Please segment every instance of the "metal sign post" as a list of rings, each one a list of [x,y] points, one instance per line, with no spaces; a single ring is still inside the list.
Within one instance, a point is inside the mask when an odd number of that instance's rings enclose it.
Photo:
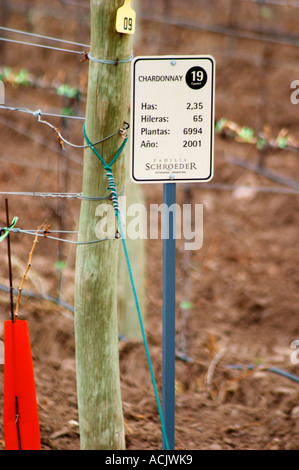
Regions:
[[[172,183],[163,185],[163,206],[164,210],[163,217],[163,226],[162,230],[163,236],[163,316],[162,360],[162,410],[168,443],[170,450],[174,449],[175,431],[175,318],[176,286],[176,235],[175,231],[176,221],[176,183]],[[164,440],[161,448],[166,449]]]
[[[176,183],[187,183],[206,182],[212,179],[213,173],[215,62],[211,56],[149,56],[135,58],[132,63],[132,93],[131,101],[132,123],[131,146],[131,180],[136,183],[163,183],[163,323],[162,354],[162,410],[169,450],[173,450],[175,445],[175,345],[176,257]],[[162,445],[165,450],[164,439]]]

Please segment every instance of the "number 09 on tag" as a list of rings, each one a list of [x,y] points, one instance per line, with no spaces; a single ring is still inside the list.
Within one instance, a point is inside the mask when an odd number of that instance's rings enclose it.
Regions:
[[[117,10],[116,21],[116,31],[120,33],[127,34],[134,34],[135,30],[135,26],[136,14],[134,10],[132,9],[131,4],[131,0],[125,0],[125,1],[122,7],[121,7]]]

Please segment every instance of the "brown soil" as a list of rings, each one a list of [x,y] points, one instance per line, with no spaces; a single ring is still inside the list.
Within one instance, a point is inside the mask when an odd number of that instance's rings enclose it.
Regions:
[[[177,336],[182,331],[180,301],[192,301],[188,326],[188,362],[176,359],[176,449],[295,450],[299,448],[298,383],[262,368],[274,366],[299,376],[298,365],[291,363],[291,343],[299,337],[297,310],[299,275],[297,195],[271,192],[218,190],[197,185],[192,185],[192,202],[204,204],[204,243],[200,250],[190,252],[187,273],[184,267],[186,253],[181,239],[177,243]],[[299,78],[297,61],[298,49],[293,46],[226,36],[196,29],[156,23],[141,19],[134,47],[135,55],[170,54],[212,54],[217,62],[216,119],[224,117],[259,131],[268,124],[274,137],[283,127],[299,140],[297,123],[299,108],[290,102],[290,82]],[[28,321],[32,348],[43,450],[75,450],[80,448],[76,387],[74,326],[72,312],[52,302],[22,296],[20,315]],[[68,173],[58,150],[59,144],[49,128],[37,123],[32,116],[0,111],[1,153],[1,191],[32,191],[35,186],[41,191],[81,191],[82,153],[66,150]],[[68,105],[52,88],[55,81],[86,89],[88,65],[80,63],[77,56],[10,44],[0,44],[1,67],[24,68],[47,87],[6,86],[6,104],[57,112]],[[140,15],[156,15],[163,19],[234,28],[239,31],[261,31],[266,35],[295,36],[297,8],[271,6],[262,12],[260,6],[248,1],[226,2],[230,8],[218,9],[219,2],[193,0],[188,2],[155,0],[156,9],[153,13],[152,0],[140,2]],[[143,343],[139,341],[119,341],[121,381],[127,449],[161,449],[161,431]],[[51,11],[45,11],[44,2],[30,2],[30,10],[24,15],[29,3],[20,0],[11,4],[5,15],[4,2],[0,2],[0,19],[6,26],[85,43],[89,42],[88,12],[54,2]],[[74,305],[75,248],[42,239],[35,250],[31,269],[24,288],[38,294],[47,293]],[[161,393],[162,291],[162,240],[148,240],[146,244],[147,268],[146,287],[147,307],[146,330],[156,379]],[[81,202],[9,196],[10,214],[19,216],[18,227],[34,229],[46,219],[54,227],[76,230]],[[284,188],[269,179],[231,163],[232,156],[256,164],[261,156],[253,146],[224,139],[216,134],[214,183]],[[265,167],[287,178],[299,179],[298,154],[293,152],[268,150],[264,158]],[[13,283],[18,287],[26,267],[33,239],[15,234],[12,238]],[[53,120],[73,142],[81,143],[81,124]],[[147,205],[162,202],[162,185],[144,185],[144,193]],[[1,243],[0,283],[8,285],[6,244]],[[9,295],[0,291],[1,325],[9,316]],[[66,262],[62,279],[54,262],[61,259]],[[177,186],[178,202],[185,203],[184,187]],[[84,115],[85,101],[83,97],[75,113]],[[4,449],[3,425],[0,420],[0,448]],[[0,196],[2,219],[4,223],[4,196]],[[231,370],[229,365],[243,365],[244,370]],[[191,286],[190,298],[185,297],[185,285]],[[260,365],[258,370],[246,370],[249,364]],[[2,387],[4,370],[1,365],[0,382]],[[30,138],[29,134],[55,150]],[[0,397],[0,415],[2,411],[2,391]]]

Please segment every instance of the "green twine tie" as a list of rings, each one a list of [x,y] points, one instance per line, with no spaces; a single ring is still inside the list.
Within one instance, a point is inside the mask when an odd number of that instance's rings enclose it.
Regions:
[[[10,230],[14,228],[17,222],[18,218],[19,217],[14,217],[12,222],[10,226],[8,227],[4,227],[0,232],[0,242],[1,242],[7,237],[10,232]]]
[[[120,212],[118,204],[118,197],[113,176],[111,167],[116,161],[120,155],[126,144],[128,139],[126,136],[123,143],[110,163],[108,164],[94,147],[86,135],[85,126],[84,122],[83,129],[84,138],[91,149],[102,163],[107,174],[109,185],[108,189],[111,193],[113,204],[116,214],[119,229],[129,274],[139,321],[144,344],[148,363],[156,401],[160,418],[162,433],[166,449],[169,450],[169,446],[165,428],[163,416],[158,394],[157,388],[152,365],[145,333],[136,289],[129,257],[120,218]]]

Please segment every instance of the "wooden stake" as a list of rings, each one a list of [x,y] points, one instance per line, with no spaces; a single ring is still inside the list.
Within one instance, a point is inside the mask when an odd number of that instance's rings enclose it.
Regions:
[[[97,244],[79,245],[77,249],[75,297],[75,323],[77,388],[81,445],[82,450],[124,449],[125,445],[119,370],[117,309],[117,285],[119,240],[111,240]],[[86,115],[86,134],[92,143],[109,135],[122,125],[124,121],[129,122],[130,82],[130,63],[119,63],[115,65],[100,63],[90,60]],[[116,12],[124,0],[91,0],[91,56],[98,59],[121,60],[130,57],[132,53],[132,36],[117,33],[115,29]],[[102,164],[89,148],[84,153],[83,195],[94,197],[107,195],[107,179],[106,172]],[[94,215],[99,201],[82,200],[79,227],[79,241],[95,240],[96,223],[100,220]],[[117,135],[95,147],[108,164],[115,155],[124,138]],[[125,184],[127,147],[113,167],[113,174],[118,192]]]

